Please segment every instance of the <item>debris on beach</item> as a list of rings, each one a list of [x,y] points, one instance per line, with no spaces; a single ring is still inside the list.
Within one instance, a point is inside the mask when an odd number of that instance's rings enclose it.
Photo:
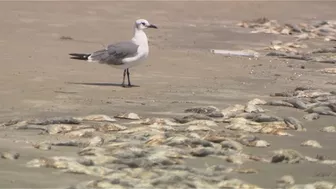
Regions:
[[[319,72],[323,73],[332,74],[336,74],[336,68],[326,68],[318,70]]]
[[[307,146],[315,148],[322,148],[322,146],[317,141],[313,140],[308,140],[303,142],[302,141],[301,146]]]
[[[211,49],[210,52],[214,54],[218,54],[226,56],[236,56],[247,57],[251,57],[256,58],[260,56],[261,55],[257,52],[253,50],[227,50],[215,49]]]
[[[308,121],[311,121],[316,120],[320,118],[320,115],[317,113],[310,113],[305,115],[304,114],[303,118]]]
[[[308,46],[305,44],[300,43],[296,42],[289,42],[285,43],[281,41],[277,40],[276,41],[272,41],[270,46],[265,48],[264,50],[273,50],[282,52],[293,53],[298,53],[301,52],[297,49],[306,49]]]
[[[295,183],[294,177],[290,175],[285,175],[280,178],[281,179],[276,180],[276,184],[277,188],[288,188],[290,186],[294,185]]]
[[[17,152],[5,151],[6,152],[1,152],[0,155],[2,159],[15,160],[17,160],[20,156],[21,155]]]
[[[115,118],[125,119],[134,120],[139,120],[141,119],[139,115],[135,113],[129,112],[131,113],[121,113],[115,116]]]
[[[89,115],[84,117],[76,118],[83,121],[99,121],[114,122],[117,120],[111,117],[106,115],[101,114],[99,115]]]
[[[285,163],[292,164],[299,163],[304,160],[304,156],[298,152],[294,150],[290,149],[282,149],[274,151],[274,155],[272,156],[271,161],[273,163]]]
[[[334,126],[327,126],[321,129],[322,132],[335,133],[336,131],[336,127]]]
[[[336,51],[335,47],[320,48],[313,50],[308,50],[309,48],[307,44],[302,43],[303,40],[316,39],[320,39],[327,43],[331,41],[335,41],[336,31],[336,21],[332,20],[316,22],[317,23],[303,23],[295,24],[289,23],[281,24],[275,20],[271,20],[264,17],[256,19],[239,22],[237,25],[240,27],[254,29],[249,33],[266,33],[270,34],[292,36],[294,37],[293,41],[289,42],[285,42],[278,40],[272,41],[270,46],[259,49],[268,51],[265,56],[277,57],[282,58],[299,60],[316,62],[323,63],[336,64],[336,59],[335,55],[333,55]],[[321,72],[330,73],[334,72],[330,69],[328,70],[321,70]]]
[[[272,156],[266,156],[246,153],[246,149],[253,148],[271,148],[271,141],[262,139],[264,135],[276,135],[280,137],[295,136],[287,132],[302,132],[306,130],[303,123],[296,117],[277,116],[267,110],[267,106],[283,106],[283,108],[296,108],[307,114],[302,119],[313,121],[324,115],[332,114],[336,109],[334,105],[336,98],[335,93],[311,88],[299,87],[291,91],[281,92],[277,94],[285,94],[284,99],[277,100],[278,95],[274,95],[269,101],[256,98],[242,104],[236,104],[223,108],[212,106],[197,106],[188,108],[183,111],[184,115],[180,117],[165,118],[155,117],[141,117],[135,113],[123,113],[113,117],[102,114],[88,115],[81,117],[61,117],[26,120],[11,120],[0,124],[5,128],[40,131],[41,135],[49,135],[51,139],[41,142],[31,142],[35,149],[55,151],[60,145],[78,149],[77,155],[71,157],[59,156],[37,157],[27,162],[26,166],[32,168],[44,167],[70,173],[92,175],[98,179],[79,183],[72,188],[81,187],[107,188],[116,187],[126,188],[142,186],[148,188],[169,187],[218,188],[232,187],[237,188],[261,188],[252,184],[233,178],[229,178],[230,173],[247,174],[253,174],[260,173],[260,170],[242,167],[248,162],[273,163],[285,163],[290,164],[308,162],[329,165],[336,165],[336,160],[319,157],[312,157],[306,156],[293,149],[282,149],[275,151]],[[216,158],[226,163],[225,165],[217,165],[208,167],[204,170],[194,169],[186,163],[192,159],[200,159],[203,158]],[[291,187],[295,186],[295,181],[288,176],[277,181],[277,186]],[[322,148],[317,142],[308,140],[300,145]],[[6,153],[1,156],[10,159],[16,159],[13,154]],[[331,126],[320,130],[326,132],[336,129]]]
[[[33,144],[33,146],[34,148],[42,150],[51,150],[51,145],[47,142],[41,142],[43,143]]]
[[[285,106],[288,107],[293,107],[299,109],[301,109],[311,115],[308,116],[314,116],[310,118],[306,116],[306,119],[317,119],[320,117],[316,115],[325,115],[336,116],[336,105],[335,107],[336,99],[336,95],[334,92],[330,91],[331,92],[321,90],[319,89],[302,88],[298,88],[292,91],[280,92],[272,94],[271,95],[271,96],[276,97],[287,97],[287,99],[281,101],[284,101],[293,105],[294,106]],[[270,102],[266,104],[269,105],[274,105],[274,103],[270,103]]]
[[[252,33],[265,33],[283,35],[291,35],[295,37],[299,40],[305,40],[315,38],[321,38],[326,41],[332,41],[336,33],[336,21],[333,20],[321,21],[314,23],[302,23],[296,24],[286,23],[282,24],[275,20],[271,20],[265,17],[250,20],[242,21],[237,24],[240,27],[253,29]]]

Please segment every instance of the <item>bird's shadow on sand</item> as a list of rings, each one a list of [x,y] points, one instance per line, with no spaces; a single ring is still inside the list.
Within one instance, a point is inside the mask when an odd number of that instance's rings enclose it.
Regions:
[[[119,87],[123,87],[121,83],[105,83],[95,82],[91,83],[81,82],[66,82],[67,84],[82,85],[97,86],[110,86]],[[133,85],[132,84],[131,89],[133,87],[141,87],[138,85]],[[131,87],[128,87],[127,84],[125,88],[129,88]]]

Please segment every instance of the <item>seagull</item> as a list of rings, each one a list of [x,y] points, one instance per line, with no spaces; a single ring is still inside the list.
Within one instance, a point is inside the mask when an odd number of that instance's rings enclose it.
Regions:
[[[70,53],[71,59],[85,60],[89,62],[97,62],[102,64],[106,64],[115,68],[124,70],[123,75],[122,87],[132,87],[130,79],[130,74],[129,70],[130,68],[138,65],[142,62],[148,57],[149,51],[148,39],[146,34],[145,34],[144,30],[148,28],[152,28],[157,29],[158,27],[154,25],[149,23],[146,19],[136,19],[134,26],[134,35],[132,39],[128,41],[122,41],[114,44],[110,44],[104,49],[98,50],[89,54],[85,53]],[[128,85],[125,85],[125,77],[127,73]]]

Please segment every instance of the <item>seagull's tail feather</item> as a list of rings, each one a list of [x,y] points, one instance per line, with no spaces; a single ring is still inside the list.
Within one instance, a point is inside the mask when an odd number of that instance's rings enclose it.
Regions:
[[[77,53],[71,53],[68,55],[73,56],[69,58],[73,59],[84,60],[88,60],[88,57],[92,54]]]

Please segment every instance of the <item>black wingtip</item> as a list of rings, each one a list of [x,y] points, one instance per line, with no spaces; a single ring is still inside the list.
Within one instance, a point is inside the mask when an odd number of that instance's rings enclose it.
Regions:
[[[73,57],[69,57],[72,59],[83,60],[88,60],[88,57],[92,54],[77,53],[70,53],[68,54]]]

